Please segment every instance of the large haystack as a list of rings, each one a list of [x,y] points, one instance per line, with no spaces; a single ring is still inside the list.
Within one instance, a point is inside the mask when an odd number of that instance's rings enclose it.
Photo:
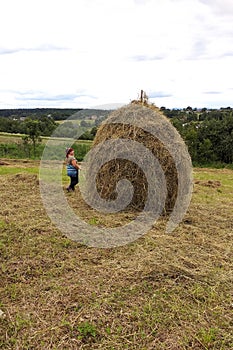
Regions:
[[[93,181],[99,196],[110,204],[116,200],[119,194],[117,191],[117,185],[119,181],[125,179],[129,180],[133,187],[133,192],[131,200],[125,209],[143,210],[144,206],[148,199],[148,181],[152,180],[145,175],[145,170],[154,167],[153,172],[153,176],[158,177],[157,182],[157,188],[154,194],[156,196],[160,186],[161,176],[161,169],[164,174],[167,192],[163,208],[163,213],[169,213],[173,208],[177,199],[178,187],[178,179],[177,164],[183,164],[182,155],[179,155],[184,144],[180,136],[170,122],[155,106],[134,101],[134,102],[113,112],[105,122],[99,128],[93,143],[93,148],[100,147],[96,153],[90,157],[89,162],[94,162],[96,157],[104,158],[107,155],[107,162],[99,161],[99,167],[98,172],[89,172],[89,178],[88,180],[90,184],[88,192],[89,197],[94,196],[93,185]],[[140,162],[133,161],[120,153],[119,148],[130,148],[131,144],[124,143],[127,139],[145,147],[137,151]],[[158,161],[161,167],[152,164],[145,150],[149,150]],[[113,142],[110,148],[101,148],[109,141]],[[93,201],[96,203],[97,199]]]

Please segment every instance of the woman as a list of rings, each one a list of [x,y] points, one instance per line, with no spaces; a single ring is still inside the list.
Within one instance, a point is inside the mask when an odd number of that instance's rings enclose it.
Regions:
[[[67,174],[70,178],[70,184],[68,188],[67,186],[67,192],[70,192],[75,190],[75,186],[77,185],[79,181],[79,176],[78,178],[79,173],[80,172],[78,172],[81,168],[76,159],[74,155],[74,149],[72,148],[67,148],[66,151],[66,160]]]

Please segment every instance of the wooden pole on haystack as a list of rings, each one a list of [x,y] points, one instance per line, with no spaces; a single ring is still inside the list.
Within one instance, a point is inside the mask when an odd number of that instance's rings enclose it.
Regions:
[[[143,102],[143,96],[144,92],[145,91],[141,90],[140,100],[142,104]]]
[[[141,104],[144,104],[142,105],[147,104],[148,104],[148,96],[147,96],[145,91],[141,90],[140,95],[140,100]]]
[[[138,104],[146,106],[150,105],[149,104],[148,99],[149,101],[149,99],[145,91],[144,90],[140,90],[140,94],[138,95],[138,99],[136,100],[132,100],[131,103],[134,104]]]

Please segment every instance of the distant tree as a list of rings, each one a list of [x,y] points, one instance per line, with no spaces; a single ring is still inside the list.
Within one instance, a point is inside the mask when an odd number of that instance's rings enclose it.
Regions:
[[[41,131],[41,135],[46,136],[50,136],[59,124],[56,123],[53,119],[53,118],[46,116],[41,116],[39,120],[38,118],[40,133]]]
[[[28,158],[30,158],[31,154],[31,141],[28,135],[24,135],[23,137],[22,135],[22,138],[24,150],[26,153]]]
[[[193,161],[197,160],[198,152],[198,132],[194,125],[192,125],[184,129],[184,138],[189,150],[190,155]]]
[[[92,128],[90,132],[90,135],[91,133],[93,140],[97,132],[97,127],[96,126]]]
[[[198,119],[198,114],[193,112],[189,112],[189,113],[187,117],[187,121],[191,122],[192,121],[197,121]]]
[[[212,110],[210,111],[209,111],[207,115],[207,119],[211,120],[213,119],[218,120],[222,120],[223,118],[223,113],[219,110]]]
[[[85,131],[79,138],[81,140],[93,140],[93,136],[89,130]]]
[[[202,114],[203,113],[207,111],[207,108],[205,107],[201,109]]]
[[[41,133],[38,120],[27,119],[26,124],[26,133],[27,135],[22,137],[24,145],[30,148],[30,144],[32,144],[33,149],[34,157],[36,156],[36,145],[41,142]]]
[[[181,135],[183,134],[183,125],[181,120],[175,117],[176,118],[172,118],[171,121],[174,127],[178,130]]]
[[[171,118],[178,117],[180,113],[180,110],[178,109],[162,109],[164,110],[159,109],[163,112],[163,114],[169,118]]]
[[[215,156],[212,143],[209,138],[205,139],[204,138],[203,142],[199,143],[198,151],[197,156],[197,161],[200,163],[207,163],[216,160],[217,157]]]
[[[82,127],[91,127],[92,124],[89,122],[85,120],[81,120],[80,125]]]

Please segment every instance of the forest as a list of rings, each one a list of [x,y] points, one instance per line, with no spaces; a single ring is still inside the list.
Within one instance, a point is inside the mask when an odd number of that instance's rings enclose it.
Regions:
[[[41,137],[50,135],[68,137],[81,140],[93,140],[98,127],[105,118],[109,115],[111,111],[103,110],[79,109],[63,109],[43,108],[41,109],[30,109],[0,110],[0,132],[5,133],[22,134],[22,147],[24,147],[27,156],[36,158],[40,157],[43,147],[40,143]],[[194,166],[219,166],[232,165],[233,161],[233,109],[229,107],[217,109],[209,109],[205,108],[199,109],[188,106],[187,108],[177,109],[171,109],[164,107],[159,108],[168,118],[181,135],[187,145]],[[0,140],[0,157],[12,157],[12,151],[17,145],[7,145]],[[79,132],[77,135],[77,127],[74,127],[74,122],[79,122]],[[56,130],[59,124],[59,134],[56,135]],[[23,158],[23,152],[18,156]],[[14,151],[14,157],[18,153]],[[80,128],[82,132],[80,137]]]
[[[233,160],[233,109],[229,107],[217,109],[210,109],[204,108],[199,110],[188,107],[185,109],[179,110],[162,108],[165,115],[170,118],[173,124],[179,132],[185,141],[188,147],[194,165],[204,165],[221,163],[226,164],[232,164]]]

